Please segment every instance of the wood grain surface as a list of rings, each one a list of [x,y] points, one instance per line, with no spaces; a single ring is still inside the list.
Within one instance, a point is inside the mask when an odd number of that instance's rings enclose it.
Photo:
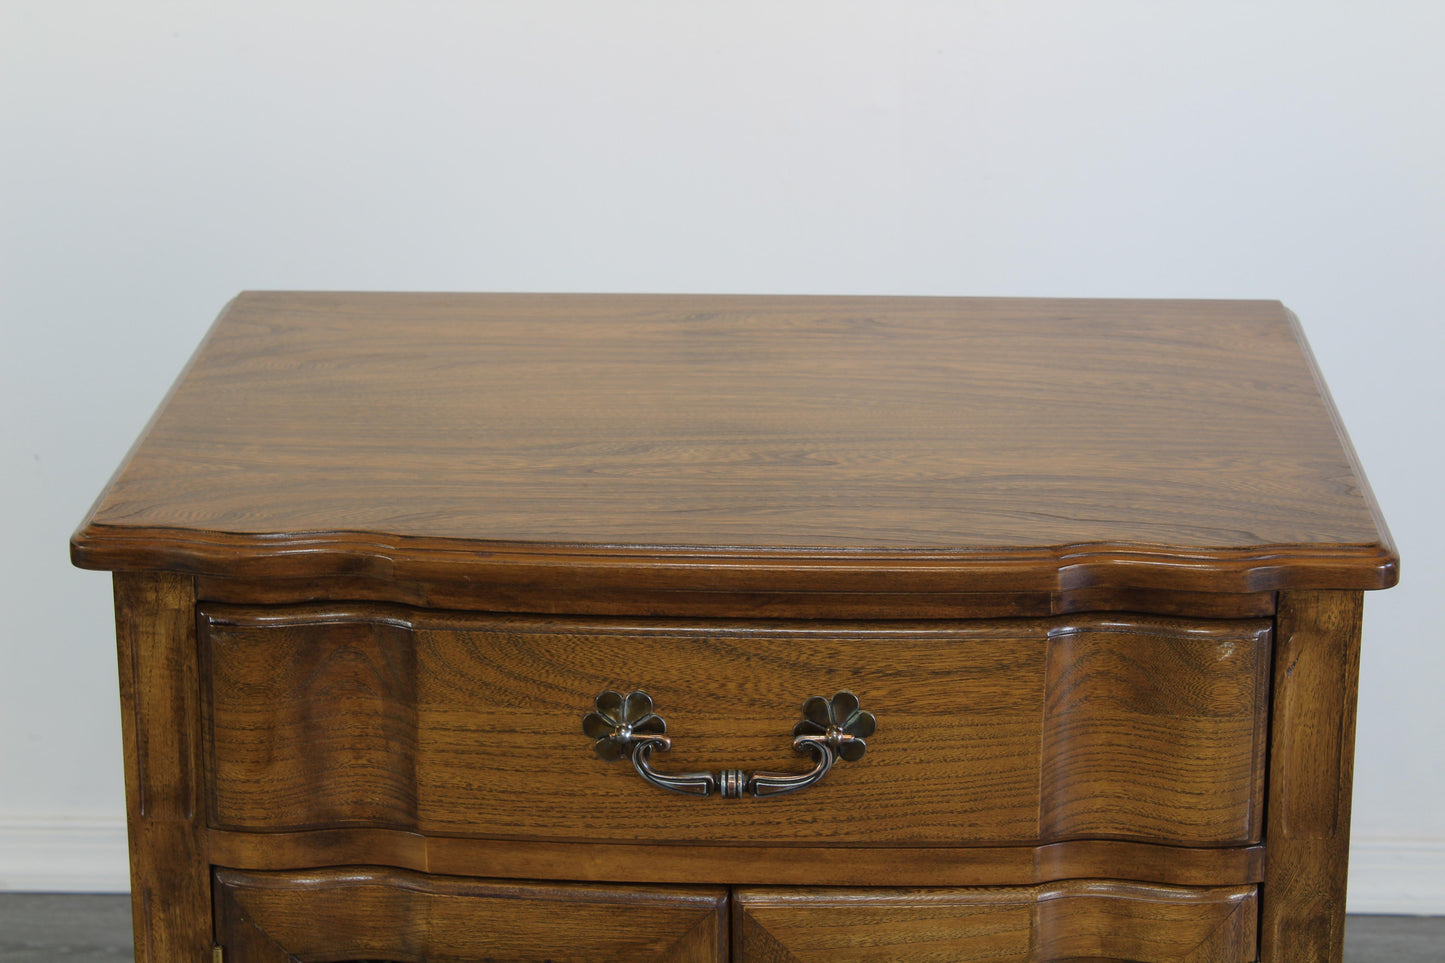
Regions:
[[[211,826],[227,830],[297,831],[354,827],[511,839],[611,842],[966,846],[1046,843],[1066,839],[1108,838],[1188,846],[1249,845],[1260,839],[1270,622],[1091,617],[944,623],[578,621],[440,613],[389,606],[250,608],[202,605],[202,657],[206,678]],[[608,690],[650,692],[673,737],[673,749],[653,759],[664,772],[807,769],[791,748],[791,731],[807,698],[854,690],[880,727],[862,760],[838,764],[821,783],[797,794],[762,800],[701,799],[668,793],[642,782],[628,762],[600,760],[580,724],[598,694]]]
[[[1271,744],[1267,874],[1261,909],[1261,963],[1340,963],[1343,952],[1355,726],[1363,601],[1359,592],[1300,592],[1281,595],[1275,662]]]
[[[164,568],[197,574],[305,578],[340,575],[530,586],[727,591],[943,592],[1073,592],[1108,587],[1250,593],[1289,588],[1378,588],[1394,583],[1397,557],[1290,315],[1279,303],[895,298],[312,294],[247,293],[231,304],[72,544],[76,563],[105,569]]]
[[[895,890],[845,889],[740,889],[733,896],[733,938],[739,959],[755,963],[916,963],[945,960],[955,963],[1050,963],[1077,960],[1133,961],[1137,963],[1248,963],[1255,959],[1257,898],[1255,887],[1187,889],[1098,880],[1071,880],[1060,884],[1026,888]]]
[[[275,963],[352,960],[426,961],[430,963],[648,963],[722,963],[728,959],[727,892],[719,888],[594,886],[463,879],[364,867],[299,874],[260,874],[218,869],[215,882],[217,939],[228,963]]]
[[[194,591],[191,578],[168,574],[116,573],[114,588],[135,946],[136,963],[168,963],[179,960],[202,960],[210,948],[210,881],[204,822],[204,805]]]
[[[615,585],[582,587],[570,578],[554,584],[503,585],[495,582],[417,581],[338,576],[303,579],[248,579],[197,577],[198,600],[241,604],[292,604],[326,601],[382,601],[438,609],[580,615],[668,616],[682,618],[896,619],[1037,617],[1055,614],[1116,611],[1201,618],[1253,618],[1274,616],[1277,592],[1237,594],[1134,589],[1126,586],[1096,586],[1088,589],[981,592],[905,592],[881,585],[878,592],[800,591],[760,586],[733,592],[704,588],[689,591]]]
[[[427,835],[416,832],[380,829],[338,829],[266,833],[208,830],[206,842],[215,864],[244,869],[293,870],[369,863],[445,875],[612,882],[736,884],[814,886],[821,880],[840,885],[935,886],[1012,886],[1114,875],[1140,881],[1185,886],[1220,886],[1263,881],[1265,847],[1191,847],[1110,840],[1077,840],[1033,846],[890,846],[674,844],[558,842]]]
[[[214,934],[232,961],[726,959],[815,959],[1339,963],[1362,591],[1394,584],[1399,561],[1294,317],[1276,302],[697,296],[245,293],[227,308],[71,543],[77,565],[114,570],[138,961],[207,960]],[[852,689],[879,721],[867,753],[799,794],[757,801],[685,798],[645,784],[627,762],[598,759],[580,721],[605,689],[648,691],[674,742],[652,760],[661,771],[804,770],[789,737],[806,698]]]

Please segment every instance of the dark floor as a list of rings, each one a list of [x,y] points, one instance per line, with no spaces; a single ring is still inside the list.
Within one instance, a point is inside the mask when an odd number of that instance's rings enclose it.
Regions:
[[[133,963],[128,896],[0,894],[0,960],[4,963]],[[1442,963],[1445,959],[1445,917],[1351,916],[1347,921],[1345,963]]]

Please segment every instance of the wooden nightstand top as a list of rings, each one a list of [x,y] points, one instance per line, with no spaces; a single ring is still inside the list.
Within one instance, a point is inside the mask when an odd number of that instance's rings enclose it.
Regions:
[[[1397,579],[1397,556],[1291,314],[1277,302],[689,296],[245,293],[230,305],[71,544],[77,565],[248,577],[357,575],[469,581],[530,569],[554,581],[600,569],[626,569],[653,588],[722,584],[742,571],[754,582],[842,592],[884,581],[916,592],[1061,591],[1090,586],[1239,593],[1294,588],[1384,588]]]

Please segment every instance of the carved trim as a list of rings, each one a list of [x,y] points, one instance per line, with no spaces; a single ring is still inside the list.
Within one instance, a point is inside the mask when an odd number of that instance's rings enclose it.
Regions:
[[[933,959],[942,951],[963,962],[1005,959],[1036,963],[1067,959],[1124,959],[1146,963],[1244,963],[1255,958],[1256,887],[1204,888],[1152,886],[1120,881],[1082,879],[1035,887],[972,889],[822,889],[806,890],[740,889],[734,894],[734,929],[742,956],[772,961],[831,959],[840,951],[855,959]]]
[[[562,953],[588,959],[656,960],[660,963],[709,963],[726,958],[724,926],[728,895],[723,888],[532,883],[433,875],[369,866],[290,873],[252,873],[223,868],[215,870],[220,944],[228,949],[255,945],[262,951],[255,963],[324,959],[366,963],[419,958],[456,957],[541,961]],[[251,963],[248,951],[236,963]]]
[[[885,879],[892,885],[915,886],[1031,885],[1085,877],[1118,875],[1125,866],[1133,879],[1167,885],[1202,886],[1257,882],[1263,879],[1265,847],[1189,848],[1108,840],[1082,840],[1035,846],[979,847],[782,847],[568,843],[447,837],[384,829],[347,829],[265,834],[212,830],[208,836],[212,857],[217,864],[253,870],[300,870],[312,867],[372,864],[458,876],[485,874],[503,878],[633,882],[780,885],[815,885],[820,877],[854,886]]]
[[[1101,587],[1245,593],[1311,588],[1382,589],[1398,581],[1398,555],[1390,542],[1352,545],[1271,545],[1229,550],[1090,543],[987,552],[899,551],[713,546],[629,546],[494,542],[350,532],[247,534],[106,525],[92,522],[76,533],[71,542],[72,561],[79,567],[98,569],[166,569],[190,574],[237,577],[321,577],[343,575],[439,581],[471,580],[516,585],[568,584],[578,589],[651,587],[657,590],[763,591],[934,592],[1042,591],[1063,595]]]

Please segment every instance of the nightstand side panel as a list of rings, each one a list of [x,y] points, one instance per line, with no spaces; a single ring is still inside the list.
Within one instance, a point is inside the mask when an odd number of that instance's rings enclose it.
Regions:
[[[1338,963],[1342,958],[1355,725],[1363,598],[1360,592],[1303,591],[1280,594],[1274,666],[1271,749],[1266,835],[1267,862],[1261,909],[1261,963]]]
[[[193,579],[174,574],[118,572],[114,580],[136,963],[173,963],[207,958],[211,948],[209,860],[205,840],[199,699]]]

